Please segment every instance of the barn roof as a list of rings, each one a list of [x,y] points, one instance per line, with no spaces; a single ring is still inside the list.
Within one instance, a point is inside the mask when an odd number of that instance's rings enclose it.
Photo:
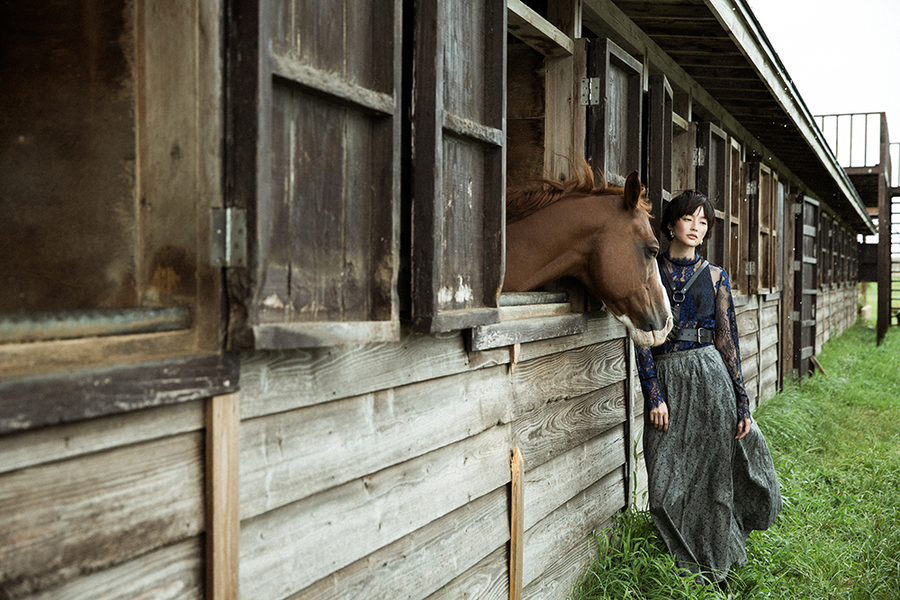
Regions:
[[[789,171],[858,233],[874,233],[875,228],[857,191],[830,148],[777,54],[745,0],[584,0],[584,26],[598,34],[612,37],[628,49],[647,56],[652,71],[665,73],[674,87],[693,94],[696,112],[703,118],[716,121],[734,133],[746,133],[759,142],[751,150],[760,154],[768,150],[773,156],[764,155],[762,159],[783,172]]]

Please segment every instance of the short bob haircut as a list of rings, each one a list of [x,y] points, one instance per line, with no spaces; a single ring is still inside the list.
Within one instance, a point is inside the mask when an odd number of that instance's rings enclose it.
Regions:
[[[682,193],[671,200],[665,210],[662,218],[661,227],[663,235],[670,241],[674,238],[673,233],[669,226],[674,227],[676,222],[685,215],[692,215],[701,205],[708,224],[707,237],[712,229],[715,222],[714,211],[711,203],[707,197],[699,191],[693,190],[687,190]]]

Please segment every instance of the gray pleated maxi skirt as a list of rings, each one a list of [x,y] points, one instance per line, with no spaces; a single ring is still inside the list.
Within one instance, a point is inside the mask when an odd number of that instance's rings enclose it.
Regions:
[[[649,479],[649,500],[651,516],[664,541],[680,567],[715,581],[723,580],[731,567],[747,564],[745,543],[750,531],[768,529],[782,508],[781,494],[772,459],[764,437],[755,423],[744,439],[734,440],[737,430],[736,398],[732,381],[721,357],[713,345],[655,357],[656,369],[669,412],[669,430],[664,433],[652,428],[647,410],[645,417],[644,449]]]

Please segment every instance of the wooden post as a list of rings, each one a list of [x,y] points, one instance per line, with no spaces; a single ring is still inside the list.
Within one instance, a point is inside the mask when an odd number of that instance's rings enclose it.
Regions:
[[[206,597],[211,600],[239,600],[239,549],[240,527],[239,504],[239,393],[210,398],[207,402],[206,419],[206,517]]]
[[[511,482],[511,508],[510,531],[510,561],[509,600],[521,600],[523,585],[523,559],[524,537],[524,462],[517,444],[513,450],[511,464],[512,477]]]

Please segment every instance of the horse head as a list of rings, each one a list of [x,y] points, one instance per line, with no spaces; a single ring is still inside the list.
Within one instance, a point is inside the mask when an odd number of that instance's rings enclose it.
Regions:
[[[507,256],[503,291],[523,291],[533,289],[562,276],[572,276],[581,281],[592,295],[603,302],[610,312],[627,327],[635,343],[644,346],[659,345],[665,340],[673,325],[669,301],[661,281],[656,260],[660,245],[651,228],[647,201],[636,170],[627,176],[624,188],[602,186],[595,188],[590,167],[584,162],[584,169],[575,182],[542,181],[552,189],[543,192],[543,202],[524,197],[538,192],[511,191],[508,195]]]

